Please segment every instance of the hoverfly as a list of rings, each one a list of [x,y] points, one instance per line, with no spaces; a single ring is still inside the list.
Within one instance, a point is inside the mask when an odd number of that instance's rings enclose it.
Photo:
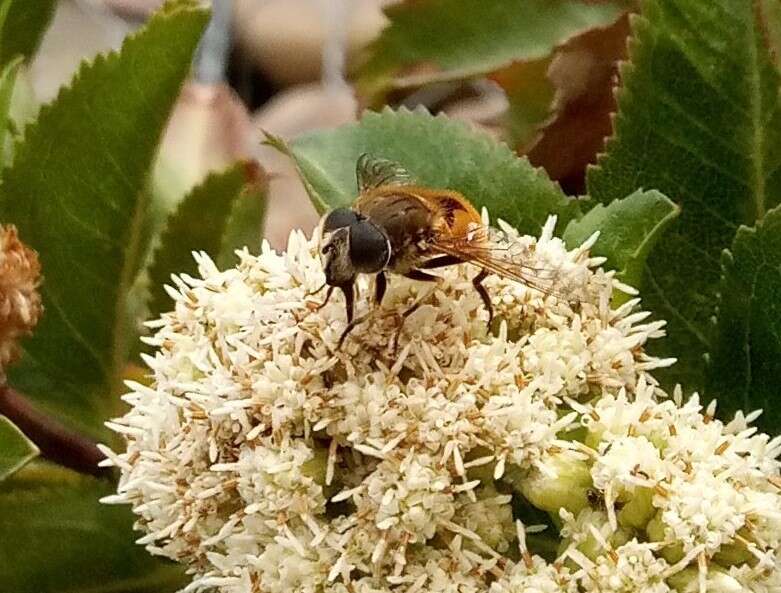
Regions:
[[[478,211],[461,193],[451,190],[430,188],[415,184],[410,174],[399,163],[362,153],[356,164],[358,196],[352,206],[334,209],[324,217],[321,228],[323,240],[324,271],[328,290],[323,307],[337,288],[344,293],[348,324],[339,341],[340,346],[345,337],[364,318],[354,319],[355,280],[358,274],[376,274],[375,303],[381,303],[387,287],[386,271],[415,280],[429,282],[440,280],[426,270],[470,262],[481,269],[471,281],[489,313],[489,324],[494,314],[490,297],[482,282],[491,273],[519,282],[548,294],[554,294],[555,271],[529,267],[532,255],[526,247],[510,239],[500,231],[484,224]]]

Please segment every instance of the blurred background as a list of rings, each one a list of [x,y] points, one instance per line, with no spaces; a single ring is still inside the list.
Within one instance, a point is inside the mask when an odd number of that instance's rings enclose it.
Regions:
[[[211,170],[220,170],[240,158],[256,158],[270,175],[264,235],[276,249],[284,246],[290,228],[310,229],[318,219],[288,158],[261,144],[262,130],[290,139],[312,130],[333,127],[355,120],[363,108],[387,105],[413,107],[420,105],[467,121],[501,138],[549,173],[569,194],[582,194],[585,165],[592,161],[610,128],[609,114],[614,106],[612,91],[617,60],[623,57],[627,32],[626,15],[604,27],[576,36],[543,59],[509,63],[479,76],[420,76],[420,84],[404,82],[382,93],[360,92],[348,81],[371,53],[371,45],[390,22],[385,13],[395,3],[388,0],[214,0],[213,19],[194,64],[192,81],[185,86],[167,131],[152,179],[154,192],[171,206]],[[30,110],[52,99],[76,72],[81,61],[117,46],[163,4],[162,0],[59,0],[52,22],[27,73],[28,84],[16,93],[28,95],[21,102]]]
[[[195,63],[192,81],[184,88],[165,137],[153,178],[154,190],[173,203],[211,170],[220,170],[241,158],[257,158],[266,171],[272,172],[266,217],[266,237],[276,247],[282,247],[291,227],[310,228],[318,219],[288,159],[271,148],[261,146],[262,129],[289,139],[312,129],[336,126],[355,119],[358,105],[344,79],[345,65],[383,28],[382,0],[218,0],[213,3],[213,19]],[[124,37],[140,26],[163,2],[159,0],[59,0],[56,12],[29,72],[29,90],[35,102],[44,103],[54,98],[60,86],[67,83],[77,70],[81,61],[101,52],[119,47]]]

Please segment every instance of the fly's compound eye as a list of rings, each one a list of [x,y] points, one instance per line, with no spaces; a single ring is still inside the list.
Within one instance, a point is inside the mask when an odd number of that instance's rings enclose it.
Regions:
[[[350,259],[357,272],[374,273],[381,271],[387,264],[390,258],[390,244],[387,236],[378,226],[363,218],[350,227],[350,238],[349,249]]]
[[[351,226],[357,223],[359,220],[357,213],[348,208],[337,208],[329,213],[325,218],[323,224],[323,232],[330,233],[338,229]]]

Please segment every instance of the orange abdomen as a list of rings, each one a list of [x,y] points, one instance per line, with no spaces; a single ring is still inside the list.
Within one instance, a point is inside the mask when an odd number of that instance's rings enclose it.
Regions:
[[[434,206],[434,228],[444,236],[455,237],[461,237],[465,235],[471,230],[482,225],[482,220],[479,212],[464,196],[457,192],[450,190],[434,190],[423,188],[419,188],[421,198]]]

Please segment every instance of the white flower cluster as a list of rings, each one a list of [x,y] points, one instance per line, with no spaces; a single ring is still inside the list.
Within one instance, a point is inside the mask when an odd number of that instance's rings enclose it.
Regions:
[[[487,314],[470,281],[476,270],[467,264],[441,270],[441,282],[426,284],[393,277],[381,308],[372,305],[370,280],[360,279],[357,315],[367,316],[338,350],[336,346],[345,325],[344,303],[337,295],[321,308],[323,275],[315,241],[294,232],[284,255],[265,247],[258,257],[242,251],[237,267],[220,272],[203,253],[197,256],[201,278],[175,277],[174,310],[153,323],[155,354],[145,359],[152,372],[150,384],[128,383],[130,412],[109,425],[124,436],[128,447],[121,455],[105,449],[111,463],[122,471],[118,491],[105,502],[132,504],[147,550],[185,563],[194,578],[186,590],[228,593],[287,593],[474,592],[497,593],[724,591],[781,592],[781,481],[777,459],[781,443],[755,431],[742,414],[725,426],[693,399],[667,398],[648,372],[673,362],[645,354],[645,341],[663,335],[663,322],[647,322],[635,299],[611,309],[611,297],[625,288],[588,253],[591,242],[569,252],[553,235],[553,219],[538,238],[521,237],[538,268],[555,269],[568,284],[579,287],[580,299],[573,303],[494,276],[486,282],[497,316],[492,332],[486,328]]]

